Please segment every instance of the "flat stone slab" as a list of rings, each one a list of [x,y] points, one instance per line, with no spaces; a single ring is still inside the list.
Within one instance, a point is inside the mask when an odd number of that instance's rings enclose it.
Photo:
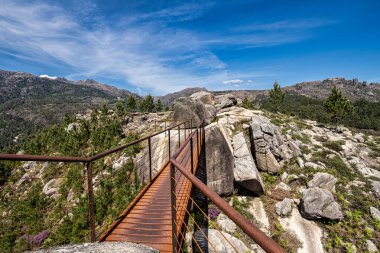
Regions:
[[[127,242],[105,242],[101,243],[88,243],[73,245],[69,245],[56,247],[43,250],[33,251],[33,253],[158,253],[159,251],[150,247],[140,244],[131,243]]]

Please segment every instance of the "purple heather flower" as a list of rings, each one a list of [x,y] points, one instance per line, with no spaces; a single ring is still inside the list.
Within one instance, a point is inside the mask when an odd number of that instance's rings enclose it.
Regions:
[[[214,209],[209,209],[208,211],[210,219],[216,219],[221,212],[221,211]]]
[[[49,236],[49,231],[45,230],[43,231],[37,235],[32,237],[30,240],[30,243],[34,245],[41,245],[44,240]]]

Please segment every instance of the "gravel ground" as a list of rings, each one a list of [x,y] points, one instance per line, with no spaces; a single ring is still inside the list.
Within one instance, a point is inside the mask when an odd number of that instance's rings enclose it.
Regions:
[[[150,247],[140,244],[131,243],[125,242],[113,242],[111,243],[87,243],[75,245],[71,245],[61,246],[43,250],[33,251],[33,253],[92,253],[155,253],[159,251]]]

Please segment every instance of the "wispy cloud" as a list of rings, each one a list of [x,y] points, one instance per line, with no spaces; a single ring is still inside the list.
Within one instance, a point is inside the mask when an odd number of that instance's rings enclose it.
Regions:
[[[259,31],[264,32],[268,32],[288,30],[292,30],[307,29],[321,27],[332,24],[337,23],[337,21],[328,19],[316,18],[308,18],[306,19],[300,19],[282,20],[274,22],[262,23],[257,23],[241,26],[233,29],[234,31],[241,32],[255,32]]]
[[[244,82],[244,80],[238,79],[234,79],[230,80],[227,80],[223,81],[223,84],[240,84]]]
[[[238,74],[228,70],[228,64],[222,60],[210,49],[215,45],[220,46],[255,47],[275,45],[292,42],[303,38],[301,33],[290,36],[285,36],[281,33],[267,34],[254,34],[251,30],[278,30],[288,28],[296,25],[285,21],[271,24],[263,24],[258,28],[241,28],[237,31],[226,34],[210,34],[206,36],[193,31],[169,26],[170,22],[179,22],[196,18],[213,4],[194,3],[172,6],[154,11],[132,15],[108,25],[92,1],[79,2],[70,11],[60,6],[41,2],[12,1],[0,0],[0,54],[7,54],[22,60],[26,59],[49,65],[56,64],[71,69],[73,73],[69,78],[96,78],[97,76],[114,77],[121,79],[143,93],[150,92],[156,94],[160,94],[191,86],[201,86],[212,87],[222,83],[226,85],[235,84],[231,79]],[[258,71],[251,71],[247,73],[239,73],[250,78],[256,75],[269,75]],[[304,21],[303,27],[313,26]]]

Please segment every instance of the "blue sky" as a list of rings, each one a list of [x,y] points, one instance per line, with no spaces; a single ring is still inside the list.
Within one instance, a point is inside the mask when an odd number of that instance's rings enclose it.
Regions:
[[[0,69],[24,71],[39,75],[60,76],[74,80],[90,78],[141,94],[161,95],[188,87],[205,87],[212,90],[233,89],[269,89],[276,79],[283,86],[303,81],[320,80],[330,77],[358,78],[372,82],[380,81],[380,0],[344,1],[305,0],[273,1],[268,0],[200,1],[130,1],[112,0],[102,1],[76,0],[55,1],[51,0],[39,1],[0,0]]]

